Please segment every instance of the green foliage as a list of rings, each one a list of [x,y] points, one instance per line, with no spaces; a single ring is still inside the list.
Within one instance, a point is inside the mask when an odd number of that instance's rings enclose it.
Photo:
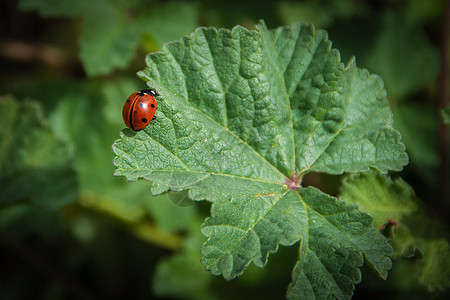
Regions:
[[[47,121],[43,118],[41,106],[35,101],[19,102],[10,97],[2,97],[0,101],[0,125],[2,129],[0,133],[0,167],[1,171],[0,180],[0,206],[12,205],[23,202],[28,202],[40,207],[48,209],[55,209],[74,201],[77,195],[77,179],[71,164],[71,154],[67,145],[56,137],[50,128]],[[55,185],[55,178],[59,179]]]
[[[363,16],[353,22],[338,24],[330,29],[335,44],[343,53],[346,60],[356,54],[358,64],[381,76],[384,82],[389,99],[396,101],[404,100],[436,80],[439,69],[439,52],[429,41],[424,31],[417,24],[400,17],[393,12],[389,11],[380,16],[374,17]]]
[[[415,23],[406,12],[396,12],[391,10],[378,15],[361,16],[350,22],[341,22],[330,28],[330,33],[336,46],[340,49],[345,61],[356,54],[358,64],[381,76],[384,82],[394,115],[394,126],[401,134],[411,160],[411,165],[407,168],[428,185],[432,186],[436,183],[435,178],[439,161],[438,145],[436,136],[438,132],[438,120],[433,102],[434,95],[433,90],[436,83],[439,67],[439,53],[435,46],[430,43],[430,38],[419,24]],[[418,100],[412,103],[411,98]],[[424,1],[430,4],[434,1]]]
[[[346,178],[343,184],[341,195],[341,199],[347,202],[358,204],[362,210],[370,214],[374,219],[374,226],[379,228],[390,219],[401,221],[402,217],[407,217],[412,214],[418,209],[418,205],[413,196],[412,191],[405,181],[400,179],[393,181],[388,177],[372,172],[372,175],[354,175]]]
[[[450,106],[448,106],[442,110],[441,113],[443,120],[446,125],[450,125]]]
[[[405,22],[398,18],[391,12],[382,17],[380,32],[371,49],[364,58],[363,65],[381,76],[385,81],[387,91],[389,96],[395,99],[403,99],[422,88],[429,82],[437,77],[439,69],[439,51],[429,44],[425,35],[415,24]]]
[[[411,160],[411,166],[417,168],[419,176],[425,181],[433,185],[434,178],[434,174],[436,174],[439,163],[438,144],[436,137],[438,134],[439,119],[435,110],[428,106],[411,103],[400,103],[393,108],[394,118],[394,127],[401,132],[403,141],[407,147],[408,154]]]
[[[78,204],[91,210],[100,212],[126,224],[137,222],[130,226],[139,235],[141,223],[156,208],[146,203],[153,200],[148,192],[148,186],[142,182],[127,184],[124,179],[104,175],[113,173],[114,169],[111,162],[114,156],[110,146],[123,124],[120,115],[121,106],[131,90],[138,90],[139,86],[135,80],[116,79],[100,84],[90,84],[86,82],[50,81],[26,89],[26,93],[41,102],[48,115],[47,125],[57,140],[61,141],[70,150],[71,158],[71,164],[76,172]],[[157,244],[161,242],[164,247],[175,243],[166,236],[161,239],[158,230],[153,230],[154,235],[148,234],[141,238]],[[64,177],[48,178],[52,182],[52,186],[58,186],[58,180],[64,180]],[[36,211],[29,211],[30,215]],[[35,219],[40,216],[35,214]],[[9,114],[6,109],[5,114]]]
[[[391,248],[384,237],[371,226],[372,219],[367,215],[357,211],[355,206],[348,205],[314,188],[304,188],[299,185],[302,176],[312,170],[334,174],[363,171],[375,168],[381,171],[400,170],[408,161],[400,136],[392,127],[392,116],[387,103],[381,80],[351,63],[345,67],[340,61],[339,52],[332,49],[325,32],[306,25],[297,24],[268,31],[262,24],[253,32],[239,26],[230,31],[201,28],[180,41],[167,44],[161,52],[147,56],[147,68],[138,74],[161,94],[156,120],[138,134],[126,128],[114,144],[116,175],[123,175],[129,180],[144,178],[153,182],[152,194],[188,189],[191,199],[212,201],[211,215],[202,226],[202,231],[208,238],[202,249],[203,263],[207,269],[228,279],[241,275],[251,262],[260,267],[266,266],[269,254],[277,251],[278,244],[289,246],[301,240],[299,258],[288,293],[289,298],[337,297],[344,300],[351,296],[355,284],[360,281],[360,267],[365,259],[382,277],[386,277],[390,264]]]
[[[306,1],[282,1],[278,7],[278,11],[281,18],[285,24],[291,24],[300,21],[313,24],[317,27],[327,27],[336,20],[349,18],[355,15],[367,14],[368,9],[367,4],[361,1],[347,0],[323,1],[319,0],[308,0]]]
[[[24,133],[30,131],[39,143],[46,142],[50,152],[42,157],[56,159],[59,152],[63,150],[70,154],[73,178],[78,183],[73,189],[66,189],[66,193],[74,193],[71,201],[78,200],[75,204],[66,206],[59,212],[43,210],[35,205],[26,203],[12,203],[0,210],[0,230],[8,235],[23,241],[37,236],[45,241],[42,252],[49,253],[49,245],[62,239],[73,241],[64,252],[64,262],[57,267],[63,269],[63,273],[81,273],[91,269],[95,278],[92,283],[97,290],[109,291],[102,284],[113,285],[115,290],[125,286],[127,290],[134,287],[133,296],[138,294],[137,290],[144,290],[148,294],[148,278],[153,266],[146,263],[145,257],[155,259],[152,253],[159,247],[165,249],[176,250],[180,248],[182,238],[178,231],[185,229],[185,225],[192,221],[194,214],[192,209],[179,207],[171,203],[167,196],[151,197],[148,185],[144,182],[127,183],[123,178],[112,177],[113,171],[111,145],[117,133],[124,126],[120,116],[121,106],[131,90],[140,89],[135,80],[113,79],[103,83],[95,83],[67,81],[55,81],[37,84],[19,92],[31,95],[41,102],[24,103],[14,102],[17,106],[0,107],[2,128],[17,128],[11,131],[4,131],[5,135],[0,137],[1,144],[7,142],[11,137],[29,139]],[[62,176],[54,176],[42,178],[51,182],[51,186],[35,186],[33,195],[61,186],[67,179]],[[37,122],[23,129],[18,125],[20,120],[32,119],[21,105],[25,107],[38,108],[37,118],[44,124]],[[56,295],[63,299],[68,289],[60,286],[50,277],[48,285],[45,283],[46,275],[39,274],[45,282],[40,285],[51,290],[57,285]],[[127,257],[138,248],[135,241],[129,241],[134,236],[142,240],[138,246],[145,244],[146,250]],[[124,271],[133,264],[133,285],[126,281],[128,274]],[[23,283],[24,278],[11,277],[3,283],[13,287],[15,280]],[[45,199],[53,202],[49,204],[61,206],[63,198],[55,200],[50,193]],[[64,147],[59,151],[47,137],[50,133],[53,138]],[[114,230],[118,226],[127,236],[127,243]],[[48,117],[42,121],[41,107],[44,107]],[[198,268],[208,276],[197,259]],[[6,126],[8,119],[14,119],[15,123]],[[9,161],[16,157],[6,152]],[[125,243],[127,248],[126,255],[121,248]],[[2,289],[0,298],[7,297]],[[40,250],[37,245],[32,245],[33,250]],[[9,186],[2,181],[2,189]],[[107,224],[101,224],[106,218]],[[197,247],[197,256],[201,255]],[[14,161],[15,167],[19,163]]]
[[[353,203],[357,203],[362,211],[374,216],[374,225],[378,227],[384,227],[389,231],[396,257],[416,257],[414,265],[416,276],[419,282],[431,290],[440,289],[447,289],[450,285],[450,247],[443,233],[443,228],[441,224],[428,218],[422,205],[415,196],[413,191],[409,185],[401,179],[392,180],[388,177],[378,173],[373,172],[366,174],[354,175],[347,177],[342,188],[342,200]]]
[[[435,0],[421,1],[423,0],[406,0],[405,12],[405,16],[409,19],[415,22],[433,21],[440,17],[444,14],[446,5],[445,1]]]
[[[28,203],[14,203],[16,204],[6,207],[2,207],[0,210],[0,229],[14,237],[21,238],[27,237],[34,233],[36,233],[46,241],[49,242],[55,239],[56,236],[62,232],[62,220],[61,216],[57,215],[54,210],[45,210],[40,207],[33,206]]]
[[[199,250],[203,241],[201,234],[198,229],[201,223],[201,219],[197,217],[191,218],[190,222],[186,222],[183,224],[189,224],[188,232],[182,247],[182,250],[173,256],[160,262],[157,267],[153,281],[153,288],[157,296],[170,296],[185,299],[216,299],[217,297],[209,287],[212,277],[207,273],[199,262],[201,258]],[[193,212],[193,209],[188,209],[188,211]]]
[[[84,0],[61,1],[55,0],[25,0],[20,2],[21,8],[25,10],[36,10],[44,16],[64,16],[82,18],[82,33],[79,39],[80,51],[79,56],[88,75],[102,75],[110,73],[115,68],[124,69],[134,56],[143,36],[149,38],[159,47],[164,43],[174,39],[193,30],[196,25],[197,13],[196,6],[192,3],[185,2],[181,3],[171,2],[164,4],[149,4],[145,1],[100,0],[96,1]]]
[[[187,198],[187,192],[184,192],[165,194],[158,196],[152,197],[151,201],[145,203],[146,207],[148,207],[151,214],[157,227],[166,232],[175,232],[185,230],[186,224],[190,224],[195,219],[196,211],[193,207],[179,205],[181,201],[185,201],[193,206],[193,202]]]
[[[2,28],[0,82],[0,93],[34,101],[19,101],[6,97],[0,99],[0,170],[0,248],[3,273],[0,299],[71,298],[282,299],[288,286],[288,298],[349,298],[357,282],[356,298],[449,299],[446,289],[450,281],[448,232],[436,220],[447,211],[432,211],[429,205],[446,203],[439,197],[438,162],[439,118],[436,103],[438,88],[437,72],[446,0],[393,0],[380,2],[352,0],[253,1],[141,0],[20,0],[1,4]],[[158,105],[158,119],[138,134],[126,129],[117,145],[131,146],[126,155],[132,169],[119,171],[135,180],[142,175],[153,182],[153,191],[148,181],[126,182],[124,177],[113,177],[111,145],[124,125],[121,118],[122,104],[130,93],[145,87],[135,79],[135,70],[143,67],[142,54],[162,50],[146,59],[151,65],[139,75],[163,94]],[[401,175],[427,205],[420,203],[404,180],[392,180],[376,173],[346,176],[341,197],[336,199],[343,172],[377,169],[383,171],[402,169],[406,156],[394,130],[386,97],[394,115],[394,127],[400,132],[411,162]],[[260,18],[272,27],[304,22],[327,28],[336,50],[331,50],[326,33],[303,26],[281,27],[271,32],[260,26],[256,31],[200,29],[188,38],[178,39],[199,25],[231,28],[238,24],[251,29]],[[200,259],[208,269],[237,280],[227,281],[206,271]],[[167,166],[172,159],[188,169],[174,170]],[[356,67],[355,63],[383,77],[387,98],[380,78]],[[388,273],[392,248],[394,263],[387,280],[378,280]],[[439,112],[447,125],[450,113],[448,108]],[[55,47],[60,58],[48,63]],[[148,169],[161,162],[168,163],[158,170]],[[80,68],[97,77],[84,78]],[[392,246],[377,232],[380,227]],[[46,272],[54,267],[59,276]]]

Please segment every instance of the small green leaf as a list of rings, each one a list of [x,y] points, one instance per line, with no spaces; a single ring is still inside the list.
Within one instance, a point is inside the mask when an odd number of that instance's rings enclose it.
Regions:
[[[346,178],[341,193],[341,198],[346,201],[359,204],[361,210],[368,213],[374,217],[375,226],[382,226],[388,229],[396,257],[407,257],[416,256],[415,268],[417,279],[431,290],[448,288],[450,284],[450,246],[444,238],[442,225],[435,221],[428,218],[423,207],[416,198],[413,191],[409,185],[401,179],[392,180],[387,176],[374,172],[365,174],[353,175]]]
[[[393,181],[383,175],[373,172],[372,177],[365,174],[361,175],[355,175],[347,177],[344,181],[341,193],[341,199],[349,203],[354,203],[359,205],[362,210],[370,214],[374,219],[374,226],[379,228],[390,219],[401,221],[401,219],[410,215],[417,210],[418,205],[412,194],[412,191],[406,182],[400,179]]]
[[[430,291],[434,291],[435,289],[446,290],[450,285],[450,246],[447,240],[443,238],[438,239],[431,239],[427,241],[423,250],[424,252],[424,256],[417,264],[417,278],[423,285],[427,286]]]
[[[139,133],[125,128],[114,145],[116,174],[126,176],[128,180],[147,179],[153,183],[152,192],[158,194],[170,191],[189,190],[189,197],[194,200],[207,200],[213,203],[210,216],[201,227],[208,239],[202,248],[203,262],[207,269],[228,279],[239,276],[251,262],[262,268],[266,265],[270,253],[276,252],[279,244],[289,246],[301,240],[301,256],[296,270],[312,278],[314,269],[301,266],[310,266],[314,257],[330,266],[322,270],[323,278],[336,278],[336,288],[328,289],[317,280],[310,291],[306,285],[298,284],[300,278],[296,275],[288,297],[296,298],[300,295],[337,295],[348,299],[360,277],[359,268],[365,259],[384,278],[390,266],[389,256],[391,249],[384,237],[372,227],[370,217],[312,188],[305,189],[300,186],[301,177],[308,172],[317,171],[337,174],[375,169],[383,171],[400,170],[408,161],[399,133],[392,128],[392,117],[380,78],[358,69],[353,61],[346,67],[340,61],[339,52],[332,49],[326,33],[303,24],[297,24],[268,31],[263,24],[253,31],[237,26],[231,30],[199,28],[189,36],[164,46],[163,51],[147,56],[148,67],[138,74],[160,93],[156,120]],[[316,235],[336,235],[336,244],[326,245]],[[304,257],[305,248],[311,253]],[[315,206],[318,201],[324,208]],[[311,226],[316,221],[320,226]]]
[[[37,102],[27,102],[21,103],[11,98],[0,98],[0,126],[2,130],[0,134],[0,184],[2,188],[0,192],[0,205],[9,205],[20,202],[29,202],[47,209],[55,209],[68,203],[75,201],[77,194],[77,182],[75,173],[71,165],[71,155],[67,145],[55,137],[47,122],[43,118],[41,108]]]
[[[101,10],[101,17],[92,15],[87,16],[83,23],[83,33],[79,40],[80,50],[79,56],[88,75],[96,75],[109,74],[114,68],[122,69],[127,66],[130,61],[134,56],[140,41],[141,35],[141,31],[135,22],[128,21],[119,7],[107,6]]]

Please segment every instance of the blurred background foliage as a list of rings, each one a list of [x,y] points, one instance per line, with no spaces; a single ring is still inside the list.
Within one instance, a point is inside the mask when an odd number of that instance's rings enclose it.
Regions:
[[[383,77],[394,116],[395,126],[401,133],[410,157],[410,163],[401,175],[414,189],[418,197],[437,212],[443,205],[439,201],[439,85],[440,57],[446,0],[365,0],[248,1],[236,0],[203,1],[87,0],[1,0],[0,5],[0,126],[0,266],[0,299],[153,299],[283,299],[297,253],[295,247],[280,248],[263,271],[251,265],[243,276],[230,282],[211,275],[202,268],[199,249],[204,240],[198,228],[209,213],[208,203],[192,203],[184,193],[151,197],[149,183],[142,181],[130,183],[113,176],[111,145],[124,127],[121,116],[122,103],[132,91],[146,87],[134,74],[144,68],[144,54],[161,49],[165,43],[190,33],[198,26],[232,27],[238,24],[251,28],[262,18],[269,28],[305,21],[328,31],[334,47],[340,50],[343,62],[356,55],[357,65]],[[416,282],[409,261],[396,261],[387,281],[383,281],[363,269],[363,281],[356,289],[354,299],[406,299],[445,298],[445,291],[428,291]],[[336,196],[341,181],[340,177],[312,175],[306,181]]]

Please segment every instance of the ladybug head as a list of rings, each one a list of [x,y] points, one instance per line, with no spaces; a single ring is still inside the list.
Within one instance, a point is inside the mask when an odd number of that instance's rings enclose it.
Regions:
[[[138,94],[143,95],[148,94],[154,97],[159,96],[159,94],[155,91],[157,90],[151,89],[143,89],[145,90],[140,90],[138,93]]]

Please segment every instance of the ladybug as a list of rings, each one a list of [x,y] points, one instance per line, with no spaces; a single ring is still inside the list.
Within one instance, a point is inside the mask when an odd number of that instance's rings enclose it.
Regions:
[[[152,120],[156,119],[155,113],[157,108],[157,101],[156,97],[160,95],[153,89],[146,89],[139,91],[135,92],[129,96],[124,105],[122,114],[125,125],[135,131],[139,131],[146,127]]]

